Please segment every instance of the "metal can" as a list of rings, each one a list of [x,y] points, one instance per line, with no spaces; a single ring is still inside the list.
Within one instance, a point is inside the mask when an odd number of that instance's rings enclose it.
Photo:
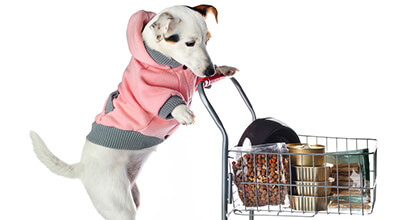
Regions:
[[[332,188],[330,188],[330,187],[334,181],[334,179],[330,177],[327,181],[294,181],[296,185],[295,187],[295,191],[296,195],[311,196],[324,196],[328,195],[329,196],[332,192]]]
[[[296,166],[292,166],[292,174],[293,180],[302,181],[324,181],[328,180],[331,173],[331,170],[333,166],[332,164],[327,164],[327,166],[319,167]]]
[[[301,210],[305,212],[310,212],[326,210],[331,198],[330,196],[319,197],[311,196],[301,196],[289,195],[289,199],[291,203],[291,208],[295,210]]]
[[[291,155],[292,166],[325,166],[324,153],[325,155],[325,146],[323,145],[318,145],[316,144],[312,145],[304,143],[298,143],[296,144],[287,144],[287,148],[288,148]]]

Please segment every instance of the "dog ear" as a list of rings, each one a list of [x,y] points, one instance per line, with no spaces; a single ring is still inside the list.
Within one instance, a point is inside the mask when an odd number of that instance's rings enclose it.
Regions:
[[[153,32],[156,36],[157,41],[161,41],[164,37],[166,33],[171,32],[175,27],[181,20],[178,18],[173,17],[170,13],[166,12],[163,12],[158,18],[150,27]]]
[[[202,4],[204,5],[200,5],[193,7],[188,7],[191,9],[199,13],[206,18],[208,13],[211,12],[214,14],[217,24],[218,22],[218,12],[216,8],[214,6],[210,5],[206,5]]]

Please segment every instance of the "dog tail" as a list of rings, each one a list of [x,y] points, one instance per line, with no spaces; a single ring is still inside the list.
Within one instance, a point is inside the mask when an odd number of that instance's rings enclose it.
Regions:
[[[32,143],[34,147],[34,151],[36,154],[39,160],[50,170],[55,174],[69,178],[77,178],[77,172],[76,172],[78,164],[70,165],[64,162],[54,155],[47,147],[44,142],[41,138],[36,132],[32,131],[30,131],[30,136],[32,140]]]

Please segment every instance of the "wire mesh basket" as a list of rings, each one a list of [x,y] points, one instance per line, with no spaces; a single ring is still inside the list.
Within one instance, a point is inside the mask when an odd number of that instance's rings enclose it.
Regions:
[[[297,135],[293,130],[277,121],[272,121],[265,119],[257,119],[253,108],[238,81],[232,77],[232,81],[251,113],[253,121],[244,133],[238,146],[229,149],[228,135],[220,119],[206,96],[204,89],[205,82],[200,82],[198,86],[199,95],[203,103],[221,132],[222,136],[222,159],[221,220],[227,220],[230,214],[245,215],[251,220],[256,216],[303,216],[310,217],[320,214],[335,214],[364,215],[373,213],[376,198],[377,156],[377,140],[369,138],[352,138],[306,135]],[[288,140],[297,140],[302,147],[315,145],[322,151],[316,152],[303,152],[291,151],[292,147],[284,143],[296,143]],[[249,129],[253,132],[253,139],[261,143],[243,147],[243,142]],[[279,126],[279,138],[262,139],[272,131],[270,125]]]
[[[372,213],[376,199],[377,153],[377,140],[365,138],[350,138],[304,135],[300,135],[301,142],[306,143],[325,146],[325,154],[309,154],[261,151],[255,152],[243,147],[235,147],[229,150],[230,165],[229,171],[232,175],[232,208],[230,212],[239,215],[264,216],[269,215],[275,216],[282,215],[313,216],[317,214],[356,214],[363,215]],[[314,163],[310,166],[295,166],[295,158],[305,158],[309,156],[317,160],[323,157],[325,166],[318,166]]]

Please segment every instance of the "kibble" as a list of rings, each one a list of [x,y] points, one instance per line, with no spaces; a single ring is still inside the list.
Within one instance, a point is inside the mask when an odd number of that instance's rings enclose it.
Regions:
[[[236,161],[231,162],[234,173],[234,181],[238,189],[239,196],[244,205],[248,207],[254,207],[259,206],[284,204],[285,199],[288,192],[288,187],[280,184],[289,184],[289,161],[288,156],[271,154],[246,153]]]

